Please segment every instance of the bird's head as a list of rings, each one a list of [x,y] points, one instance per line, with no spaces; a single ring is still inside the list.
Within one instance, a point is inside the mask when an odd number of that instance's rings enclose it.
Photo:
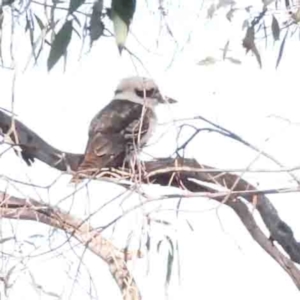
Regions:
[[[116,89],[114,99],[124,100],[128,100],[134,102],[147,105],[148,106],[155,106],[160,103],[166,104],[167,103],[176,103],[177,101],[171,98],[162,96],[156,83],[152,79],[141,77],[135,76],[137,77],[132,77],[124,78],[119,84]]]

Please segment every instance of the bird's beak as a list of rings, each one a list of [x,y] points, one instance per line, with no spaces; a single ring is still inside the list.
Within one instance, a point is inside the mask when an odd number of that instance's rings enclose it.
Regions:
[[[174,99],[169,97],[165,97],[165,101],[168,103],[172,104],[177,103],[177,100]]]
[[[157,97],[159,103],[165,104],[169,103],[170,104],[176,103],[178,102],[174,99],[166,96],[164,97],[158,92],[156,96],[156,99]]]

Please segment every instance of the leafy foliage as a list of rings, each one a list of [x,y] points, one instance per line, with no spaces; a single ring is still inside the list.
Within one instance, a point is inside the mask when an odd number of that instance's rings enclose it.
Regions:
[[[85,37],[88,37],[90,49],[100,37],[114,36],[120,52],[124,49],[131,23],[136,12],[136,0],[111,0],[108,8],[102,0],[95,0],[91,2],[83,0],[62,0],[48,1],[35,0],[26,5],[22,1],[5,0],[3,6],[0,17],[0,49],[5,50],[1,45],[2,37],[2,22],[10,18],[12,9],[13,22],[19,26],[24,26],[25,32],[32,49],[31,53],[35,63],[37,63],[41,53],[47,49],[46,44],[52,46],[48,60],[48,70],[52,69],[62,56],[66,57],[68,48],[72,46],[73,30],[85,47]],[[300,7],[291,3],[287,0],[272,1],[264,0],[261,12],[253,10],[252,6],[242,7],[232,0],[218,0],[207,5],[207,18],[211,20],[223,14],[224,19],[233,24],[236,20],[235,15],[244,10],[247,15],[241,27],[244,37],[241,42],[246,51],[253,54],[260,67],[263,65],[260,40],[264,40],[266,47],[270,38],[279,44],[276,65],[278,67],[282,59],[286,44],[295,32],[299,32],[300,12]],[[176,38],[172,32],[169,25],[165,19],[169,12],[170,8],[163,5],[170,5],[169,1],[157,1],[157,13],[161,15],[162,24],[170,34],[176,43]],[[225,55],[225,60],[239,65],[242,61],[235,57]],[[216,61],[208,60],[198,64],[207,65],[214,64]],[[61,29],[57,33],[57,24],[64,24]],[[288,29],[291,34],[283,35],[282,32]],[[0,51],[0,56],[3,65],[2,52]],[[206,57],[215,57],[213,54]]]
[[[279,1],[263,0],[263,7],[260,13],[253,14],[252,10],[252,6],[245,7],[245,11],[249,14],[249,18],[245,19],[242,25],[242,30],[246,30],[242,43],[243,47],[246,49],[246,53],[251,52],[256,59],[260,67],[262,67],[262,60],[258,40],[265,40],[265,46],[271,34],[274,42],[281,40],[281,32],[284,28],[288,30],[292,28],[294,29],[294,33],[299,31],[299,40],[300,38],[300,32],[299,28],[300,20],[300,9],[299,5],[291,4],[290,0]],[[241,11],[240,5],[238,7],[236,2],[228,0],[220,0],[218,5],[212,4],[208,7],[207,14],[207,18],[211,19],[215,17],[220,8],[224,8],[229,7],[229,8],[225,16],[229,22],[232,22],[235,14]],[[277,56],[276,69],[279,65],[283,56],[284,49],[289,36],[287,32],[281,42],[279,51]],[[225,58],[234,63],[239,63],[241,61],[229,58]],[[270,27],[268,25],[270,21]]]
[[[93,5],[92,12],[90,20],[90,28],[89,26],[90,34],[90,44],[92,47],[93,42],[99,39],[103,34],[104,28],[105,28],[103,23],[101,19],[103,8],[103,1],[101,0],[97,0]]]

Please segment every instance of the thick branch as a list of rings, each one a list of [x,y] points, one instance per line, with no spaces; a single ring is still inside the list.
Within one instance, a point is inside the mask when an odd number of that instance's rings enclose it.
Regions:
[[[288,254],[293,261],[300,263],[300,245],[295,239],[292,229],[284,222],[280,218],[277,211],[265,195],[259,194],[255,196],[246,194],[238,198],[230,195],[230,191],[240,191],[255,190],[255,187],[238,176],[233,174],[220,172],[207,173],[199,172],[200,168],[209,169],[214,169],[208,166],[201,165],[196,161],[192,159],[178,159],[167,158],[154,161],[144,162],[146,172],[142,177],[142,181],[146,183],[150,182],[166,186],[171,185],[180,188],[184,188],[192,192],[215,192],[218,186],[226,187],[229,192],[228,197],[214,197],[214,199],[223,203],[231,207],[237,214],[251,235],[260,246],[270,255],[274,258],[277,262],[289,275],[300,290],[300,273],[293,263],[278,250],[260,229],[246,206],[240,199],[241,197],[252,204],[254,203],[260,215],[271,234],[271,238],[279,243]],[[83,155],[62,152],[48,144],[32,131],[20,122],[16,120],[15,122],[19,145],[22,150],[22,156],[28,164],[32,163],[35,158],[40,160],[52,167],[60,170],[65,171],[70,169],[76,171]],[[0,127],[4,133],[7,133],[11,125],[11,118],[0,111]],[[201,181],[212,183],[216,185],[215,189],[201,185]],[[11,138],[15,140],[12,133]],[[198,182],[192,181],[191,179],[197,180]]]
[[[195,160],[191,159],[182,159],[174,161],[175,160],[167,158],[152,162],[147,162],[147,170],[151,179],[153,178],[158,184],[168,184],[172,177],[175,169],[180,169],[177,176],[177,181],[172,182],[172,186],[178,186],[182,182],[189,191],[194,192],[211,191],[208,187],[200,186],[189,179],[195,179],[204,182],[212,183],[221,185],[229,190],[238,191],[257,190],[254,186],[236,175],[222,172],[212,172],[214,174],[198,172],[196,171],[202,168],[209,169],[209,166],[201,165]],[[300,263],[300,243],[297,242],[295,238],[292,230],[285,222],[281,220],[276,209],[265,195],[261,195],[258,191],[257,195],[249,194],[245,193],[242,197],[250,203],[256,202],[256,207],[266,226],[270,232],[271,238],[278,242],[289,255],[293,261]],[[223,196],[219,198],[214,197],[214,200],[223,201],[224,197]],[[227,200],[225,204],[230,205],[230,201]],[[183,165],[185,170],[182,169]]]
[[[13,141],[18,143],[22,151],[21,153],[23,158],[29,166],[37,159],[47,164],[52,167],[62,171],[73,170],[77,170],[79,164],[83,157],[83,154],[75,154],[63,152],[53,147],[46,142],[38,135],[22,123],[17,120],[14,120],[15,127],[18,140],[16,142],[16,137],[12,125],[12,118],[0,110],[0,128],[4,134],[10,132],[10,137]]]
[[[123,295],[123,300],[137,300],[141,299],[137,286],[126,265],[125,256],[123,252],[115,248],[112,243],[102,237],[99,231],[93,229],[88,223],[73,217],[69,214],[59,209],[36,201],[31,199],[25,199],[9,196],[0,192],[0,217],[5,218],[25,220],[37,221],[62,230],[68,233],[79,241],[83,245],[87,247],[95,254],[106,262],[112,275],[119,287]]]

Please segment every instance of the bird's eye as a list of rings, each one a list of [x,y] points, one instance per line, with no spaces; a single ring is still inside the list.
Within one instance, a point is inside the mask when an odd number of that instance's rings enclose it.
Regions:
[[[135,89],[135,92],[138,97],[142,98],[146,97],[147,98],[152,98],[155,94],[157,92],[155,88],[150,88],[152,89],[145,90]]]

